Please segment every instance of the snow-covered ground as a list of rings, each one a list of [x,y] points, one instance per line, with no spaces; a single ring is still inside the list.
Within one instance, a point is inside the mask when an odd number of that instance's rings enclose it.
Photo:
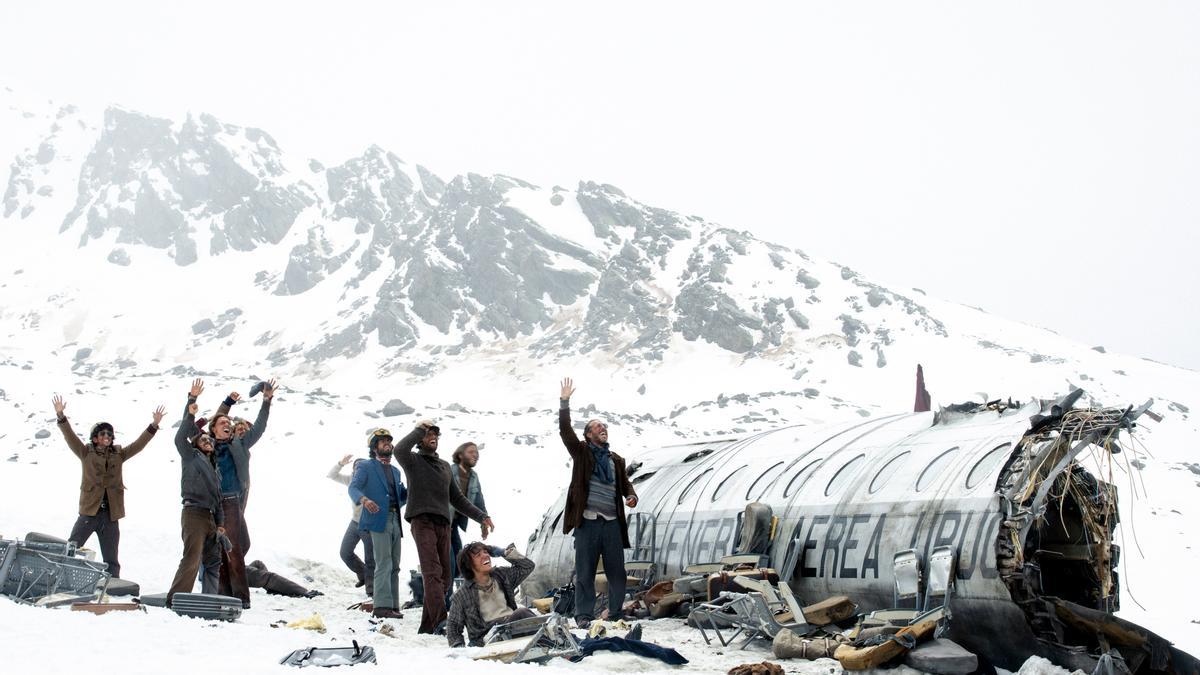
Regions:
[[[966,400],[1052,398],[1080,385],[1101,405],[1138,405],[1152,397],[1163,422],[1142,421],[1132,451],[1096,474],[1120,486],[1122,615],[1165,636],[1192,653],[1200,652],[1200,595],[1190,580],[1200,561],[1195,542],[1200,434],[1193,412],[1200,404],[1200,373],[1090,348],[1061,335],[911,292],[904,297],[863,282],[847,269],[706,225],[691,268],[691,242],[667,253],[646,284],[667,313],[682,285],[709,271],[717,254],[730,259],[711,288],[719,289],[744,312],[767,316],[767,299],[786,298],[811,319],[811,327],[788,324],[778,343],[743,354],[667,327],[661,358],[625,359],[620,349],[639,334],[632,323],[613,342],[582,353],[546,354],[533,346],[564,326],[580,326],[589,310],[586,297],[556,308],[552,321],[516,338],[482,332],[481,344],[452,353],[464,329],[416,325],[416,347],[386,347],[368,329],[361,353],[309,361],[305,351],[375,304],[383,267],[354,284],[349,263],[301,294],[274,294],[274,283],[298,242],[325,236],[335,251],[349,245],[347,224],[306,211],[279,243],[203,256],[190,265],[178,266],[162,249],[124,241],[118,228],[88,240],[82,222],[63,223],[76,204],[79,169],[95,140],[96,117],[7,95],[0,109],[0,158],[26,153],[25,169],[43,186],[21,197],[37,209],[0,218],[0,535],[17,538],[33,530],[66,536],[75,518],[80,468],[56,430],[50,396],[61,393],[78,434],[100,419],[113,423],[120,443],[128,443],[145,427],[156,404],[167,405],[169,415],[158,437],[125,467],[127,517],[121,522],[123,574],[149,592],[165,592],[179,559],[179,467],[172,439],[192,377],[205,377],[202,411],[211,412],[229,390],[245,394],[256,378],[282,381],[266,435],[253,452],[254,486],[247,517],[253,542],[249,557],[327,594],[313,601],[254,596],[254,606],[234,625],[182,619],[164,610],[100,616],[31,608],[0,600],[0,634],[8,647],[3,672],[198,672],[227,667],[243,673],[267,670],[294,648],[359,640],[377,648],[381,665],[477,672],[518,667],[471,662],[436,638],[415,636],[417,613],[407,613],[393,638],[374,633],[366,616],[344,608],[362,598],[336,552],[351,510],[344,488],[324,476],[345,453],[364,454],[367,431],[383,425],[401,434],[422,416],[436,419],[443,429],[443,455],[468,439],[482,445],[479,470],[496,530],[491,540],[524,548],[530,533],[570,477],[555,425],[559,377],[577,379],[576,409],[593,404],[610,423],[613,446],[633,460],[644,450],[680,441],[784,426],[869,417],[911,411],[914,366],[924,364],[935,407]],[[566,242],[606,255],[636,242],[621,224],[622,247],[595,235],[570,191],[514,186],[506,202]],[[648,623],[645,638],[674,646],[693,662],[683,670],[713,673],[766,656],[761,650],[723,654],[676,621]],[[602,654],[566,668],[582,671],[657,671],[657,662]],[[320,612],[330,631],[323,636],[269,625]],[[197,217],[187,224],[206,252],[212,216]],[[380,409],[392,398],[416,408],[410,416],[380,417]],[[837,672],[834,663],[787,664],[789,672]],[[45,133],[52,133],[56,164],[36,160]],[[857,354],[852,339],[854,317],[872,324]],[[118,243],[133,262],[122,266],[106,261]],[[401,565],[415,568],[416,552],[406,539]],[[801,286],[796,259],[821,286]],[[252,419],[259,401],[250,399],[235,412]],[[193,328],[205,319],[217,321],[212,331]],[[305,177],[323,191],[323,173]]]

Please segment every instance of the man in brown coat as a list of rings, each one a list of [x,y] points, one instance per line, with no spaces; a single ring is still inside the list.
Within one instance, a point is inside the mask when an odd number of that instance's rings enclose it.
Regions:
[[[574,529],[576,589],[575,606],[576,622],[579,627],[586,627],[594,617],[595,599],[594,584],[598,561],[603,557],[605,574],[608,585],[608,619],[614,621],[621,618],[626,582],[623,549],[630,546],[624,507],[634,508],[639,500],[627,476],[625,460],[609,450],[607,426],[599,420],[589,420],[584,428],[584,441],[580,440],[573,429],[568,402],[575,390],[571,378],[565,378],[561,384],[559,422],[561,438],[572,460],[572,476],[562,521],[564,534],[570,534]]]
[[[80,459],[82,466],[78,517],[68,538],[78,546],[83,546],[94,532],[98,536],[103,559],[112,577],[120,577],[121,568],[118,556],[120,534],[119,521],[124,515],[124,488],[122,473],[123,462],[137,454],[145,447],[157,431],[165,412],[161,406],[154,411],[152,422],[132,444],[125,446],[114,445],[114,434],[112,425],[106,422],[98,423],[91,428],[89,443],[85,445],[76,435],[64,413],[65,403],[62,397],[55,395],[52,400],[58,425],[70,450]]]

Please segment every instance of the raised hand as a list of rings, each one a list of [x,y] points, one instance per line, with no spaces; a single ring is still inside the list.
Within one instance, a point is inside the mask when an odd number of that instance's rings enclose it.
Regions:
[[[166,411],[165,407],[159,405],[153,413],[153,426],[158,427],[164,416]]]
[[[64,413],[65,405],[63,398],[59,395],[55,395],[52,399],[53,406],[56,414],[59,417],[63,417]]]
[[[266,400],[272,400],[277,387],[276,379],[272,379],[267,382],[262,391],[263,395]]]
[[[569,400],[575,390],[572,378],[564,378],[561,383],[560,400]]]
[[[193,398],[198,398],[204,389],[202,378],[195,378],[189,391],[189,396]]]
[[[426,429],[430,427],[434,426],[434,421],[430,419],[422,419],[417,422],[417,426]]]
[[[339,462],[340,466],[345,466],[351,462],[353,458],[353,454],[346,454]]]
[[[192,403],[187,406],[187,410],[193,417],[197,414],[198,410],[198,403]]]
[[[236,402],[240,401],[241,396],[238,392],[234,391],[227,396],[236,403]]]

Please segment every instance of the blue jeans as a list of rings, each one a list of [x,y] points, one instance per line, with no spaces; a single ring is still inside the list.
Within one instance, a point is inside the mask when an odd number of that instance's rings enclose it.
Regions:
[[[603,558],[605,575],[608,585],[608,601],[609,619],[621,618],[626,585],[626,576],[621,528],[618,520],[591,519],[583,518],[580,526],[574,529],[576,590],[575,603],[576,620],[590,620],[594,618],[595,600],[595,576],[599,560]]]

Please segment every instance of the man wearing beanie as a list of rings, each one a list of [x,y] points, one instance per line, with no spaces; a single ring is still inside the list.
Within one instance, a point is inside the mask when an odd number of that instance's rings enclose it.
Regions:
[[[422,618],[418,633],[432,634],[446,618],[446,592],[451,582],[450,547],[451,519],[455,510],[484,525],[487,530],[494,530],[494,524],[487,514],[468,501],[452,478],[451,465],[436,454],[441,430],[429,420],[423,420],[395,446],[395,456],[406,476],[410,491],[405,517],[409,524],[417,548],[424,587],[424,598]]]
[[[119,548],[120,533],[119,520],[124,517],[124,488],[122,472],[124,461],[139,453],[155,435],[166,410],[160,406],[154,411],[151,423],[133,443],[127,446],[114,445],[114,429],[107,421],[93,425],[86,445],[77,437],[64,413],[65,403],[62,397],[55,395],[52,400],[59,428],[70,450],[80,459],[82,466],[78,517],[69,536],[69,540],[82,547],[95,532],[98,536],[102,557],[112,577],[120,577]]]

